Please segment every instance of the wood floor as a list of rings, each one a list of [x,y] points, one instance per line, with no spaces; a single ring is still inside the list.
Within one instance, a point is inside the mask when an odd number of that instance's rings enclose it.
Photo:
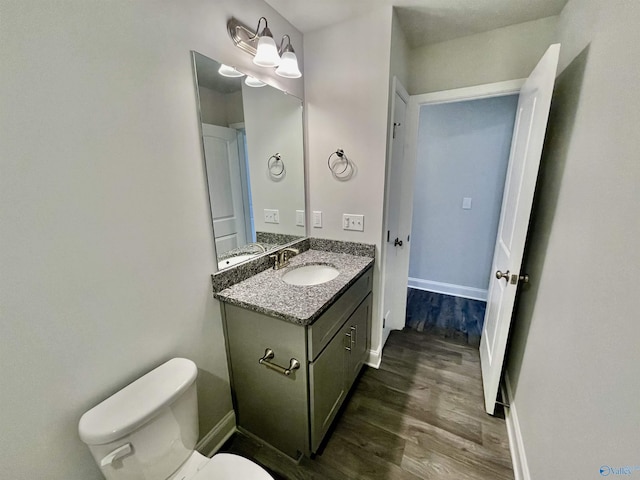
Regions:
[[[496,480],[513,479],[505,422],[484,412],[478,351],[475,347],[410,330],[392,332],[384,349],[382,364],[379,370],[366,367],[322,451],[312,459],[304,458],[298,465],[271,449],[241,434],[235,434],[222,450],[239,454],[252,459],[266,468],[277,479],[316,479],[333,480],[356,479],[385,479]]]

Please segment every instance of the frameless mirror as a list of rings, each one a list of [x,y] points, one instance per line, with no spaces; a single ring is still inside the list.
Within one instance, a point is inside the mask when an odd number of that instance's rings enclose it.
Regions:
[[[259,86],[261,82],[246,82],[248,77],[197,52],[192,52],[195,78],[199,102],[199,116],[214,235],[219,269],[232,266],[305,236],[305,213],[302,100],[266,84]]]

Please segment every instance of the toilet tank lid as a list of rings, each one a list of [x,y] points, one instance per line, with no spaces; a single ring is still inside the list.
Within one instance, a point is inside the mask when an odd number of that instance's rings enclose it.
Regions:
[[[160,412],[163,407],[169,405],[191,386],[197,377],[197,367],[193,361],[182,358],[175,358],[166,362],[125,387],[88,411],[81,417],[78,428],[81,439],[88,445],[96,445],[105,444],[126,436],[144,424]]]

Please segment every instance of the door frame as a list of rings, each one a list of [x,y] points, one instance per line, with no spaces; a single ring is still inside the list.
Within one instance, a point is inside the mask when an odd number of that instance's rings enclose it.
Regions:
[[[391,328],[385,325],[386,321],[385,302],[385,293],[387,288],[392,288],[389,284],[393,282],[392,277],[387,270],[386,265],[387,256],[393,251],[389,246],[389,242],[387,242],[387,235],[390,207],[390,177],[392,170],[391,166],[392,162],[394,137],[394,127],[395,97],[396,93],[405,103],[407,108],[405,115],[404,123],[407,124],[409,104],[411,97],[405,88],[396,76],[393,76],[390,97],[390,103],[388,123],[387,159],[385,167],[385,179],[384,200],[382,237],[381,242],[382,247],[381,258],[381,280],[382,290],[378,302],[378,310],[382,319],[380,326],[381,330],[381,335],[380,352],[385,344]],[[405,134],[404,141],[404,150],[403,159],[399,162],[401,169],[406,157],[407,138]],[[399,224],[399,231],[402,231],[402,216],[400,213]],[[404,172],[399,170],[400,177],[405,179]],[[378,366],[381,360],[381,355],[378,358]]]
[[[404,160],[401,165],[403,182],[403,188],[407,189],[406,197],[412,200],[400,210],[399,230],[410,234],[412,225],[414,186],[413,179],[416,171],[420,107],[424,105],[431,105],[489,98],[518,94],[527,79],[511,80],[429,93],[413,95],[409,95],[409,100],[407,104],[406,121],[407,128],[405,138]],[[388,200],[389,195],[385,187],[385,197],[382,237],[382,266],[388,253],[386,238],[388,211],[389,207]],[[402,273],[402,277],[408,280],[408,276],[411,242],[407,242],[407,249],[401,265],[398,265]],[[389,131],[389,138],[387,154],[390,160],[392,146],[393,110],[390,110]],[[386,282],[391,280],[382,271],[382,292],[387,287]],[[387,161],[385,176],[385,186],[389,183],[389,161]],[[384,345],[384,332],[381,321],[380,326],[382,340],[380,350]],[[384,317],[382,298],[379,299],[379,310]],[[394,77],[392,94],[394,99],[397,83]]]

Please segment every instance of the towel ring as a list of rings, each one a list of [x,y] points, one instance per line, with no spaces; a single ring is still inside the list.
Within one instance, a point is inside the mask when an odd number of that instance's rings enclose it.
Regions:
[[[351,165],[349,160],[343,150],[339,148],[334,152],[330,154],[328,158],[327,163],[329,169],[333,175],[338,176],[343,175]],[[336,171],[336,165],[344,161],[344,168],[340,171]],[[337,156],[332,164],[332,157]]]
[[[285,166],[280,154],[277,153],[268,158],[268,168],[269,174],[275,177],[279,177],[283,175],[285,170]],[[279,162],[281,163],[281,169],[275,173],[272,168]]]

